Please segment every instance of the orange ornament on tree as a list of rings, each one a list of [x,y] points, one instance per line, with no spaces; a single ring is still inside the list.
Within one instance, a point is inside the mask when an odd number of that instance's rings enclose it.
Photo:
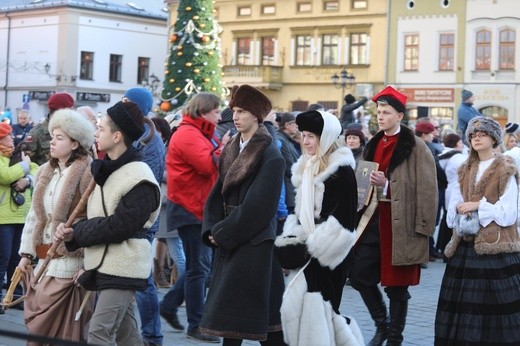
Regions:
[[[178,35],[175,34],[171,35],[170,40],[170,42],[175,42],[177,40],[177,36]]]
[[[169,111],[171,106],[171,103],[168,101],[163,101],[160,106],[161,110],[165,111]]]
[[[203,36],[201,39],[202,42],[207,43],[209,41],[209,37],[207,36]]]

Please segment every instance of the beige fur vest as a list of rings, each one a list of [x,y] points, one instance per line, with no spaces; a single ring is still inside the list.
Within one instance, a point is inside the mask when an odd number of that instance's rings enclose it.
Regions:
[[[43,201],[48,185],[55,171],[48,162],[44,164],[38,172],[36,178],[36,183],[32,201],[35,214],[36,220],[32,234],[32,240],[33,250],[37,245],[47,243],[43,241],[43,234],[48,222],[52,222],[52,230],[55,230],[60,223],[65,223],[72,212],[75,208],[92,178],[90,170],[90,164],[93,160],[89,157],[84,157],[73,162],[69,168],[69,172],[66,179],[63,184],[63,188],[55,206],[53,215],[46,215]],[[65,245],[61,243],[57,250],[58,255],[79,256],[83,255],[83,250],[78,250],[71,253],[67,252]],[[86,209],[77,218],[81,218],[86,216]]]
[[[476,179],[478,168],[478,161],[470,158],[467,163],[461,166],[459,170],[459,183],[464,201],[471,201],[476,202],[485,197],[489,203],[494,204],[498,201],[500,197],[505,191],[509,178],[514,175],[518,183],[518,174],[516,166],[511,158],[506,156],[498,155],[482,176],[477,184]],[[477,254],[491,254],[520,252],[520,238],[517,231],[516,223],[506,227],[501,227],[493,221],[486,227],[481,227],[474,240],[474,247]],[[445,250],[445,254],[448,258],[453,256],[462,238],[454,233],[450,241]]]

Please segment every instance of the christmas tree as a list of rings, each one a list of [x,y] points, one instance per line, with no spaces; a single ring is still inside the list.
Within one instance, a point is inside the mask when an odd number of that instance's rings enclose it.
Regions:
[[[213,0],[181,0],[177,10],[178,14],[176,22],[170,30],[169,41],[170,47],[165,66],[165,76],[161,98],[161,110],[167,112],[184,104],[194,93],[203,92],[210,92],[223,96],[226,91],[221,80],[222,72],[219,64],[220,48],[219,44],[220,40],[219,35],[222,30],[214,17]]]

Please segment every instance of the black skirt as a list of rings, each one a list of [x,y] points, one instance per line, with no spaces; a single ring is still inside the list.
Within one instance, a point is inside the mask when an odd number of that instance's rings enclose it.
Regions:
[[[435,345],[520,345],[520,253],[504,253],[493,255],[477,255],[474,249],[474,243],[461,241],[454,256],[448,261],[441,285],[435,322]]]

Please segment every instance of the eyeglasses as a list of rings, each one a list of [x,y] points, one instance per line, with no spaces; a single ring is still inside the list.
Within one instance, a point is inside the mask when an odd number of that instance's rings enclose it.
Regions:
[[[485,133],[481,132],[477,132],[469,135],[469,139],[471,140],[475,138],[479,138],[479,139],[489,136]]]

